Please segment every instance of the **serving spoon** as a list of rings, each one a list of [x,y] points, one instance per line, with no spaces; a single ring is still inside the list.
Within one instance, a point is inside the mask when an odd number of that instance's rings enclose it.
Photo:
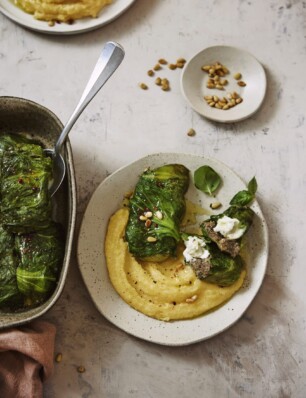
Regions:
[[[53,196],[62,184],[66,171],[66,166],[65,161],[61,153],[63,145],[71,129],[82,112],[119,66],[124,57],[124,50],[118,43],[112,42],[107,42],[105,45],[86,86],[80,100],[65,126],[64,127],[53,149],[47,149],[43,150],[53,159],[53,178],[52,183],[49,189],[50,195]]]

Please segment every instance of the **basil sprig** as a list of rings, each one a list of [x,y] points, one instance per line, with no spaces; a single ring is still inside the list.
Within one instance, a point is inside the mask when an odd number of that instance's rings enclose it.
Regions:
[[[198,189],[207,194],[213,197],[213,193],[217,190],[220,185],[222,181],[222,180],[218,173],[208,165],[204,165],[197,169],[194,173],[194,183],[197,189]]]
[[[240,191],[234,195],[230,202],[230,205],[239,206],[246,206],[252,202],[255,197],[255,196],[257,189],[257,182],[255,177],[253,177],[250,181],[247,186],[247,190],[244,190]]]

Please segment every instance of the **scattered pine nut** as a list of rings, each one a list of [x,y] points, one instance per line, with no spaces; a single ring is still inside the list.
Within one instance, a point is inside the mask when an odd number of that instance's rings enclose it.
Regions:
[[[233,76],[235,80],[240,80],[242,76],[241,73],[237,72],[239,73],[235,73]]]
[[[192,128],[190,128],[187,133],[188,136],[195,136],[196,134],[195,130]]]
[[[140,83],[139,85],[141,89],[146,90],[148,89],[148,86],[144,83]]]
[[[241,87],[247,86],[245,85],[247,84],[243,81],[238,81],[237,84]]]
[[[162,79],[161,83],[162,87],[162,90],[167,91],[171,90],[170,89],[170,84],[168,80],[169,79]]]
[[[153,68],[154,71],[157,71],[161,69],[161,68],[160,64],[156,64]]]
[[[154,76],[154,71],[150,69],[151,70],[148,70],[147,74],[149,75],[147,76],[151,76],[149,77]]]
[[[77,371],[80,373],[84,373],[86,370],[84,366],[78,366]]]
[[[169,91],[170,90],[170,86],[167,84],[163,84],[161,88],[162,88],[163,91]]]
[[[154,214],[150,211],[148,211],[144,213],[144,216],[148,218],[151,218],[153,215]]]
[[[163,58],[162,58],[158,60],[159,64],[164,65],[166,65],[168,62]]]
[[[177,65],[172,63],[170,64],[169,65],[169,69],[174,70],[177,68]]]
[[[62,353],[58,353],[55,358],[55,360],[58,364],[59,363],[62,361]]]
[[[157,77],[155,81],[155,84],[159,86],[160,86],[162,81],[160,77]]]
[[[219,202],[214,202],[210,204],[210,208],[213,209],[217,209],[221,207],[223,205]]]

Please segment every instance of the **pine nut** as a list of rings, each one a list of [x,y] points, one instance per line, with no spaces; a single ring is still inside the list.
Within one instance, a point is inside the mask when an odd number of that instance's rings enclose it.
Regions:
[[[185,300],[187,304],[188,303],[192,303],[199,297],[196,295],[191,296],[193,297],[188,298]]]
[[[194,129],[193,130],[192,128],[188,130],[187,135],[190,136],[195,136],[196,133]]]
[[[153,243],[157,241],[158,240],[154,237],[152,236],[148,236],[150,237],[147,237],[147,242]]]
[[[85,367],[83,366],[79,366],[77,369],[78,372],[80,373],[84,373],[85,371]]]
[[[169,69],[174,70],[177,68],[176,64],[169,64]]]
[[[146,90],[148,89],[148,86],[144,83],[140,83],[139,85],[141,89]]]
[[[216,209],[220,208],[222,204],[220,203],[222,202],[217,202],[219,201],[215,202],[214,202],[210,204],[210,208],[212,209]]]
[[[62,361],[62,353],[58,353],[55,358],[55,360],[58,364],[59,363]]]
[[[155,214],[156,217],[161,220],[163,217],[163,215],[161,211],[156,211]]]

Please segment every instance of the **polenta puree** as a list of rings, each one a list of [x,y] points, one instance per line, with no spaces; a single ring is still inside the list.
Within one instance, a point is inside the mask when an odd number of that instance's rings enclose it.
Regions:
[[[70,22],[74,20],[89,17],[95,18],[106,5],[111,4],[114,0],[15,0],[15,4],[26,12],[33,15],[35,19],[53,22]]]
[[[182,250],[177,258],[172,258],[160,263],[138,261],[129,253],[127,244],[124,240],[124,235],[129,213],[128,208],[122,208],[113,215],[109,222],[105,243],[106,260],[110,279],[113,286],[123,300],[135,309],[148,316],[164,321],[188,319],[196,317],[222,304],[232,297],[235,292],[239,290],[243,283],[246,274],[243,270],[239,279],[232,285],[228,287],[222,287],[199,280],[190,266],[184,265]]]

